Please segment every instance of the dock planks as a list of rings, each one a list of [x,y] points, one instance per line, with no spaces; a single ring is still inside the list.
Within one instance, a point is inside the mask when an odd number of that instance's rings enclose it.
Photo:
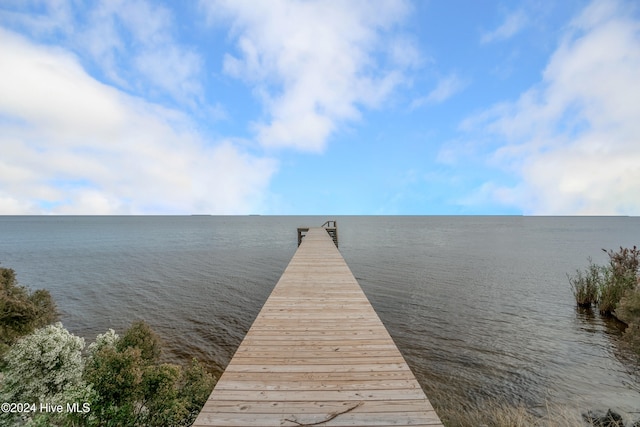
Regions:
[[[210,396],[193,426],[442,426],[441,422],[411,371],[336,247],[332,239],[323,228],[310,228],[299,247]]]

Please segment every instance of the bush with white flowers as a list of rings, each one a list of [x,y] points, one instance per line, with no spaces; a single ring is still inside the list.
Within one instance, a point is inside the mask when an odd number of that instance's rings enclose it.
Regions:
[[[27,402],[38,403],[43,401],[48,402],[55,396],[82,385],[82,376],[84,365],[82,354],[85,340],[72,334],[59,323],[41,328],[17,341],[5,356],[7,363],[2,382],[2,400],[10,402]]]
[[[160,362],[160,340],[145,322],[135,322],[121,337],[111,329],[97,337],[83,355],[84,339],[73,335],[58,323],[41,328],[17,341],[5,355],[5,366],[0,377],[0,401],[29,403],[40,409],[40,404],[58,405],[65,410],[50,412],[35,409],[22,413],[0,413],[0,426],[50,427],[55,426],[151,426],[187,426],[192,424],[216,382],[195,359],[187,368]],[[77,412],[66,410],[72,404],[82,405],[86,410]]]
[[[119,339],[119,335],[112,329],[110,329],[103,334],[99,334],[96,338],[96,340],[88,346],[88,354],[92,357],[101,350],[105,348],[111,348],[115,349],[117,343]]]

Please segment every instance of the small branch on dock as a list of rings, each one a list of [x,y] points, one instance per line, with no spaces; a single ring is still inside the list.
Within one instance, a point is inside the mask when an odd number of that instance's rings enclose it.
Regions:
[[[334,419],[339,416],[349,412],[363,405],[365,402],[358,402],[358,403],[341,412],[334,412],[328,415],[328,417],[324,420],[312,423],[301,423],[295,420],[289,419],[285,419],[285,421],[291,422],[296,424],[301,427],[305,427],[314,426],[326,423]]]

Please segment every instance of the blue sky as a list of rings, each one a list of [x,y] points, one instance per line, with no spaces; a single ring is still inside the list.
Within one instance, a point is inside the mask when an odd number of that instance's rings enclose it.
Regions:
[[[185,1],[117,0],[100,2],[0,0],[0,214],[428,214],[640,215],[640,6],[636,1],[610,0],[543,2],[531,0],[513,1]]]

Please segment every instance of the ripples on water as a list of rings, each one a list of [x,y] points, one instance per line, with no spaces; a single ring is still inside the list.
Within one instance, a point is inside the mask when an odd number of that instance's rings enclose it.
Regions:
[[[432,400],[452,396],[470,404],[493,396],[533,406],[551,402],[590,409],[610,407],[628,413],[640,411],[640,382],[626,370],[616,344],[621,330],[599,316],[577,311],[565,275],[585,266],[589,255],[599,264],[607,260],[601,249],[635,245],[640,234],[640,218],[420,217],[338,217],[341,252],[418,378]],[[217,371],[223,370],[295,251],[297,226],[322,225],[326,217],[0,217],[0,263],[16,270],[19,280],[32,288],[49,288],[58,304],[66,328],[90,340],[110,327],[122,332],[134,319],[145,319],[163,337],[169,360],[183,361],[196,356]]]

